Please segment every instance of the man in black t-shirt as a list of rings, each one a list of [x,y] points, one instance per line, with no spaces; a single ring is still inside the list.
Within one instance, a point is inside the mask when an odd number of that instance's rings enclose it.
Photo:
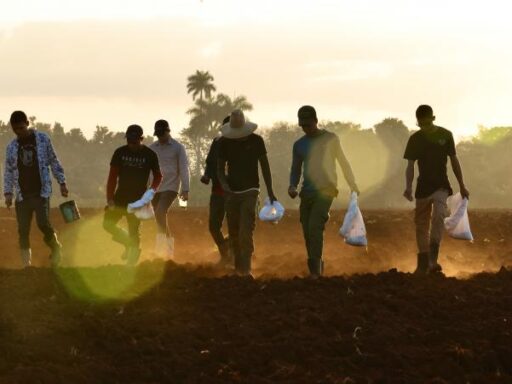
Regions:
[[[107,205],[105,212],[103,225],[104,229],[112,235],[113,240],[125,246],[126,250],[122,257],[127,260],[128,264],[133,265],[137,263],[141,251],[139,247],[140,239],[139,229],[141,221],[132,213],[128,213],[127,205],[140,199],[147,190],[150,173],[154,176],[150,188],[156,191],[162,179],[157,154],[142,143],[143,137],[143,129],[137,125],[130,125],[126,132],[127,145],[120,147],[114,153],[110,165],[110,170],[107,185]],[[128,226],[128,233],[116,225],[126,215]]]
[[[209,230],[212,237],[218,248],[220,255],[219,266],[227,266],[231,263],[229,248],[229,238],[223,235],[222,228],[226,213],[225,209],[226,201],[224,192],[217,176],[217,162],[220,143],[223,139],[222,137],[216,137],[212,142],[205,162],[206,164],[204,174],[201,178],[201,182],[207,186],[212,181],[212,186],[209,207]],[[230,115],[223,119],[222,126],[230,122]]]
[[[230,122],[221,127],[223,138],[219,143],[217,171],[219,181],[227,196],[226,207],[230,247],[234,255],[236,272],[244,276],[250,276],[251,270],[251,259],[254,251],[253,234],[255,228],[256,210],[260,186],[259,182],[258,165],[261,165],[262,174],[266,185],[269,198],[272,202],[276,201],[272,186],[272,179],[264,141],[262,137],[253,133],[258,128],[256,124],[246,122],[242,111],[236,110],[231,113]]]
[[[416,117],[420,130],[416,132],[410,137],[403,157],[408,160],[406,175],[406,189],[403,197],[413,202],[412,187],[414,176],[414,163],[418,161],[419,175],[415,195],[416,200],[415,219],[418,252],[417,267],[415,273],[420,274],[440,272],[442,267],[438,264],[438,254],[444,228],[444,219],[447,213],[446,199],[453,194],[447,175],[447,161],[449,156],[453,171],[458,181],[462,198],[469,198],[469,193],[464,184],[461,166],[457,157],[453,136],[451,132],[434,124],[435,118],[432,108],[427,105],[420,105],[416,111]]]

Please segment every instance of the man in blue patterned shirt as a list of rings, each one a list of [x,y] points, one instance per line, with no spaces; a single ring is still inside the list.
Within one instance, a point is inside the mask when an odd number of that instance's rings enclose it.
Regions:
[[[43,234],[45,242],[51,250],[50,260],[55,267],[60,262],[61,254],[61,246],[49,219],[49,201],[52,191],[52,185],[50,171],[59,183],[62,196],[67,197],[68,191],[63,169],[57,157],[49,137],[44,133],[29,129],[29,124],[26,114],[21,111],[14,111],[10,118],[11,127],[16,135],[16,139],[12,140],[7,147],[4,178],[4,194],[6,207],[10,208],[15,200],[15,205],[18,227],[20,250],[23,264],[26,268],[31,265],[31,253],[29,236],[32,219],[35,212],[37,225]]]

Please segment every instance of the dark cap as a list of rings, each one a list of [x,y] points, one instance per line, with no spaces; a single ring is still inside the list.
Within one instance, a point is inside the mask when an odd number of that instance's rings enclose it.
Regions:
[[[135,125],[130,125],[127,129],[125,135],[126,139],[131,140],[135,140],[139,139],[143,137],[143,130],[141,126],[133,124]]]
[[[222,125],[224,125],[230,122],[230,120],[231,116],[229,115],[225,117],[222,122]]]
[[[154,129],[154,136],[160,136],[167,132],[171,132],[170,131],[169,123],[165,120],[161,119],[155,122]]]
[[[317,120],[317,116],[315,108],[309,105],[306,105],[301,107],[298,111],[298,116],[299,120],[308,120],[312,119]]]

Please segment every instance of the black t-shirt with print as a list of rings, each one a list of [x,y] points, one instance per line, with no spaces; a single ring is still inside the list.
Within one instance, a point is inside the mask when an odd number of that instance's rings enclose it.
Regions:
[[[404,158],[408,160],[418,160],[419,174],[417,184],[415,198],[424,198],[429,196],[436,191],[440,189],[445,189],[449,191],[450,195],[453,193],[448,179],[447,170],[447,163],[448,157],[456,154],[455,144],[452,133],[449,130],[439,127],[435,131],[428,133],[422,130],[416,132],[410,137],[405,151]]]
[[[263,138],[257,134],[252,134],[242,139],[230,139],[224,138],[219,141],[218,158],[227,161],[227,177],[229,186],[232,191],[239,192],[255,188],[259,188],[259,181],[258,164],[260,157],[267,153]]]
[[[113,155],[110,165],[117,167],[119,171],[117,188],[115,192],[114,199],[115,204],[119,206],[126,206],[130,203],[139,200],[148,188],[149,177],[151,172],[159,171],[159,164],[157,154],[152,150],[146,146],[142,146],[139,151],[131,151],[127,145],[117,149]]]
[[[36,138],[33,132],[27,137],[18,139],[18,161],[19,181],[22,197],[27,198],[40,196],[42,186],[41,182],[37,152]]]

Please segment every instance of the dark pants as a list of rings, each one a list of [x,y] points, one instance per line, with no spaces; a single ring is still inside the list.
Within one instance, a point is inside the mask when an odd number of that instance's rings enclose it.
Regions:
[[[214,241],[219,248],[219,250],[224,249],[226,241],[226,239],[222,231],[222,227],[224,219],[226,215],[226,200],[224,196],[216,194],[212,194],[210,198],[209,211],[209,230],[212,237]]]
[[[152,202],[153,208],[155,212],[155,217],[159,233],[164,233],[169,236],[169,231],[167,219],[167,213],[177,196],[177,192],[171,191],[165,191],[163,192],[156,193]]]
[[[251,270],[251,261],[254,250],[253,233],[255,228],[256,214],[256,206],[258,199],[259,191],[249,191],[249,192],[238,194],[231,194],[227,197],[226,206],[228,225],[230,247],[234,255],[235,261],[235,269],[239,272],[248,274]]]
[[[308,265],[312,273],[321,273],[323,246],[323,240],[325,225],[329,218],[329,211],[333,201],[333,197],[318,194],[308,196],[301,196],[300,213],[300,220],[302,225],[308,258]]]
[[[111,234],[113,240],[127,247],[139,247],[140,241],[140,235],[139,231],[140,225],[140,220],[133,214],[128,213],[126,207],[119,207],[117,206],[113,208],[106,208],[104,216],[103,227],[107,232]],[[128,226],[128,233],[117,225],[123,217],[126,217]]]
[[[31,197],[15,203],[15,208],[17,217],[19,238],[19,244],[21,249],[30,249],[30,243],[29,236],[33,214],[35,213],[37,226],[44,235],[44,242],[51,248],[60,247],[54,230],[50,223],[49,216],[50,204],[48,198],[38,197]]]

